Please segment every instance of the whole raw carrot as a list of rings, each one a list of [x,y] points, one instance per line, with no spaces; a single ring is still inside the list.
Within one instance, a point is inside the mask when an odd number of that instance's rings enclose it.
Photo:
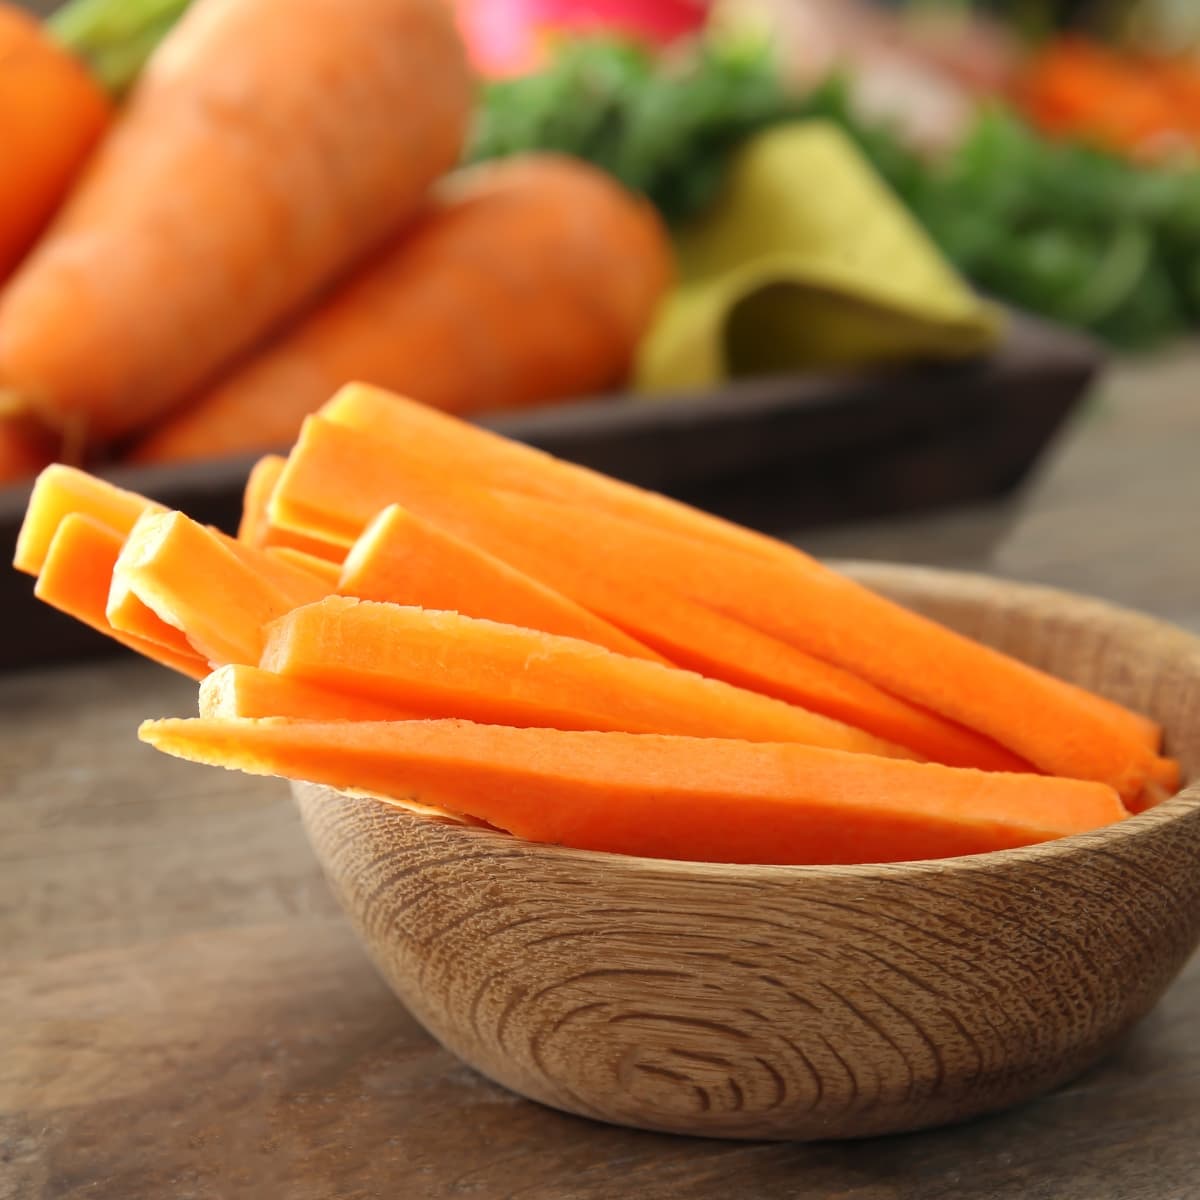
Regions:
[[[156,429],[133,453],[137,461],[165,461],[284,446],[294,440],[303,419],[348,381],[363,380],[409,393],[424,403],[462,415],[524,406],[601,391],[620,383],[671,275],[670,251],[664,231],[651,208],[588,164],[541,154],[478,168],[449,181],[422,220],[262,353]]]
[[[54,227],[13,278],[0,304],[0,390],[47,423],[91,444],[131,432],[163,414],[411,217],[429,185],[457,160],[472,93],[460,43],[444,0],[198,0],[162,44]]]
[[[31,16],[9,4],[0,4],[0,181],[0,280],[8,275],[54,213],[81,164],[109,122],[110,105],[106,95],[78,61],[54,42]]]

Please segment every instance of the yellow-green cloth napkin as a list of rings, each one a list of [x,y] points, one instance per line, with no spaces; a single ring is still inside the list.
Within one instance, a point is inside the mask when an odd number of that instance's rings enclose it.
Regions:
[[[733,159],[722,197],[712,211],[677,237],[680,281],[641,348],[635,378],[640,391],[657,392],[710,386],[732,376],[911,359],[971,357],[995,345],[1003,328],[1000,311],[975,296],[841,128],[820,120],[780,125],[749,140]]]

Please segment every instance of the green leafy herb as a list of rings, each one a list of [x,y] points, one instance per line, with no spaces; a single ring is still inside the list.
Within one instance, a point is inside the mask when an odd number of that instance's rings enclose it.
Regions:
[[[633,190],[646,194],[671,222],[685,219],[705,209],[719,187],[727,155],[751,133],[796,114],[798,102],[788,94],[765,47],[743,41],[704,41],[685,59],[664,61],[638,46],[618,39],[598,38],[565,42],[547,69],[537,74],[487,85],[469,156],[474,161],[536,149],[567,152],[600,165]]]

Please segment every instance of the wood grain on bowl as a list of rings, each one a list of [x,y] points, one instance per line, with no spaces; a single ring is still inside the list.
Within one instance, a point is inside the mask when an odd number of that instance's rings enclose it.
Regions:
[[[530,844],[491,831],[448,826],[373,802],[299,784],[295,790],[312,844],[344,907],[391,987],[432,1034],[471,1065],[520,1094],[600,1120],[674,1132],[745,1138],[851,1138],[938,1125],[1002,1108],[1055,1087],[1094,1062],[1155,1003],[1200,939],[1200,787],[1193,786],[1153,811],[1103,830],[1043,845],[973,858],[873,867],[746,867],[627,858]],[[1200,641],[1156,621],[1063,593],[922,569],[855,566],[858,578],[963,631],[1158,718],[1190,779],[1200,770]]]

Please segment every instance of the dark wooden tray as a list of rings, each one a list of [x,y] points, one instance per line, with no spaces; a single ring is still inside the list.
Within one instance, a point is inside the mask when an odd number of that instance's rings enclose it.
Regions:
[[[1015,318],[1005,344],[990,357],[969,363],[832,375],[792,375],[741,381],[707,394],[650,401],[604,398],[490,419],[487,425],[565,458],[776,533],[854,517],[875,516],[1002,495],[1018,485],[1083,394],[1103,361],[1095,344],[1077,335],[1023,317]],[[111,643],[33,600],[30,579],[7,570],[0,573],[0,610],[7,632],[0,642],[0,670],[71,659],[106,651]],[[252,458],[164,467],[112,470],[110,479],[230,531],[236,526],[243,484]],[[13,545],[29,492],[25,487],[0,490],[0,538]]]

